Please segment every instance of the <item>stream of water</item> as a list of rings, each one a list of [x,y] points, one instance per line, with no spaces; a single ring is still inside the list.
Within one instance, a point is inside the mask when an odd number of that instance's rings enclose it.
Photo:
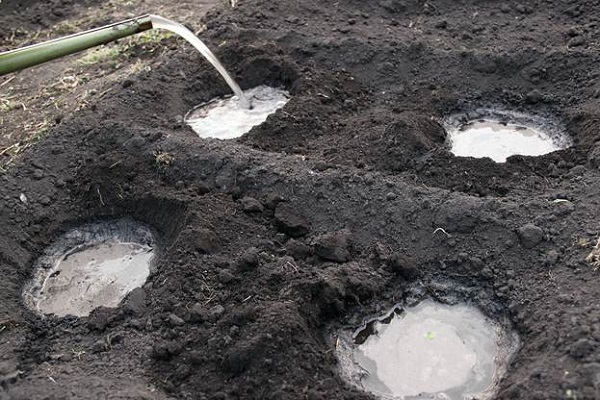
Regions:
[[[209,48],[192,32],[183,25],[156,15],[149,15],[154,29],[164,29],[172,32],[182,37],[195,47],[217,70],[222,76],[238,98],[242,107],[247,109],[251,108],[251,103],[244,94],[240,87]]]

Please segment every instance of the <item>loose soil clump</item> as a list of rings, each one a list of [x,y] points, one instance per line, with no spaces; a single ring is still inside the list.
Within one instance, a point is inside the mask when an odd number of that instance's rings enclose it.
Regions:
[[[53,121],[45,134],[0,174],[0,399],[82,398],[155,399],[373,399],[341,380],[335,355],[335,332],[404,301],[427,298],[450,303],[466,301],[479,307],[488,317],[508,318],[522,343],[498,389],[497,399],[600,398],[600,313],[597,263],[589,261],[600,232],[600,113],[596,72],[600,57],[595,17],[600,5],[591,1],[535,1],[522,4],[491,1],[346,1],[342,2],[249,0],[216,8],[202,20],[207,29],[200,35],[247,89],[263,84],[288,89],[293,100],[243,137],[229,141],[199,139],[181,117],[197,105],[228,93],[227,85],[186,46],[168,46],[150,67],[130,72],[125,80],[110,81],[100,95],[89,97],[87,106]],[[116,309],[98,308],[87,318],[40,318],[25,309],[20,293],[31,277],[34,262],[59,235],[81,224],[130,217],[155,229],[163,241],[155,272]],[[559,118],[575,142],[571,148],[538,157],[513,156],[501,165],[488,159],[458,158],[449,152],[441,122],[445,116],[488,107]],[[69,7],[69,1],[33,2],[37,8]],[[1,15],[0,26],[11,26],[11,15]],[[2,132],[20,130],[16,118]]]

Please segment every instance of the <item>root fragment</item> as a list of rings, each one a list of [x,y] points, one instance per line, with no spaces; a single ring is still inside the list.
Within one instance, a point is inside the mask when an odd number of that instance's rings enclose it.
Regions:
[[[446,230],[440,227],[439,227],[434,230],[433,234],[434,236],[437,232],[441,232],[449,238],[451,238],[451,235],[445,231]]]

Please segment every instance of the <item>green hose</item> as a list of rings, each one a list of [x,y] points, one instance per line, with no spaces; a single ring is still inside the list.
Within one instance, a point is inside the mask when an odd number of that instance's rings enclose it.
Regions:
[[[0,76],[30,67],[93,47],[104,44],[141,32],[152,29],[152,23],[148,15],[142,16],[84,32],[56,39],[22,48],[0,53]]]

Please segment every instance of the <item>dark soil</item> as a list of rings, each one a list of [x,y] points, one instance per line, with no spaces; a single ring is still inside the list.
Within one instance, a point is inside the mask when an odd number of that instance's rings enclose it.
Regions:
[[[600,234],[599,2],[546,0],[523,2],[382,0],[333,2],[244,0],[234,9],[223,9],[208,16],[203,37],[246,88],[262,84],[287,86],[294,99],[262,125],[236,141],[201,140],[182,121],[182,116],[195,105],[227,92],[227,87],[205,62],[200,63],[188,46],[162,54],[160,66],[124,82],[88,109],[65,118],[0,178],[0,274],[0,399],[164,399],[371,399],[340,380],[334,349],[336,329],[360,322],[397,303],[428,297],[448,302],[469,301],[493,318],[508,318],[523,342],[499,387],[496,399],[600,399],[600,271],[585,260]],[[33,261],[63,232],[82,223],[130,216],[154,227],[162,237],[163,247],[156,273],[117,309],[99,309],[88,318],[41,319],[24,308],[20,292],[32,273]],[[576,145],[542,157],[513,157],[503,165],[487,159],[456,158],[447,151],[441,117],[487,107],[551,115],[562,120]]]
[[[38,29],[46,29],[51,27],[53,23],[63,20],[73,14],[74,9],[82,8],[91,4],[99,4],[98,0],[85,0],[81,1],[67,0],[50,0],[46,1],[32,0],[3,0],[0,5],[0,18],[3,22],[3,28],[0,34],[0,40],[15,34],[15,31],[35,27]]]

